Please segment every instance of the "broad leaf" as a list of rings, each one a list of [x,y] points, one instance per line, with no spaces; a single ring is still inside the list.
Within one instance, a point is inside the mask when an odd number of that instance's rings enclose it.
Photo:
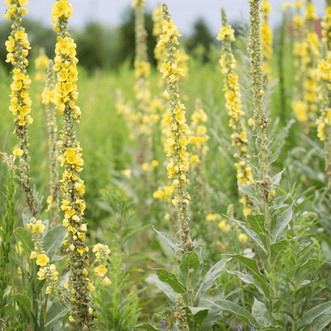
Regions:
[[[256,320],[252,315],[250,312],[238,305],[230,301],[224,300],[219,300],[221,301],[217,301],[217,303],[213,303],[215,306],[220,308],[221,309],[229,312],[240,318],[243,322],[247,323],[249,326],[253,327],[258,325],[257,321]]]
[[[22,215],[22,217],[24,228],[30,220],[31,218],[30,213],[28,209],[29,208],[27,208],[23,210]]]
[[[264,293],[259,282],[255,279],[251,275],[247,274],[234,270],[235,271],[227,270],[228,273],[234,275],[238,276],[242,281],[248,284],[252,284],[253,285],[257,288],[260,293],[264,295]]]
[[[255,186],[249,185],[243,185],[239,183],[239,180],[237,183],[240,190],[244,195],[253,196],[257,195],[256,194],[255,190]]]
[[[178,294],[176,293],[170,285],[160,280],[156,275],[153,275],[148,278],[148,279],[150,282],[155,283],[155,284],[166,296],[171,306],[174,307],[176,306],[175,300]]]
[[[264,216],[260,214],[255,214],[257,215],[247,215],[247,220],[250,225],[252,229],[258,236],[261,241],[265,244],[266,242],[265,238],[264,221]]]
[[[260,327],[264,327],[271,324],[270,314],[266,307],[264,303],[256,299],[254,299],[254,303],[252,309],[252,314],[257,321]]]
[[[170,272],[165,269],[155,269],[157,276],[160,280],[160,281],[164,282],[168,284],[173,288],[176,293],[184,293],[186,292],[186,288],[178,279],[174,274]]]
[[[292,218],[293,214],[292,206],[291,204],[288,208],[277,217],[275,225],[273,228],[272,233],[272,241],[273,243],[277,242],[280,237],[287,231],[288,225]]]
[[[326,317],[329,321],[330,323],[331,319],[331,301],[330,301],[317,305],[319,306],[316,306],[305,313],[301,321],[300,326],[314,325],[312,324],[314,321],[317,318],[322,315],[327,314],[330,316]]]
[[[185,309],[189,309],[189,310],[193,316],[193,321],[192,321],[197,329],[201,329],[200,328],[204,322],[208,314],[209,308],[203,307],[185,307]]]
[[[200,266],[200,262],[198,254],[194,251],[190,251],[192,252],[188,252],[183,255],[181,263],[179,267],[179,268],[184,279],[186,283],[190,278],[192,281],[197,274]]]
[[[55,324],[58,320],[64,316],[65,316],[68,311],[67,308],[58,303],[53,303],[51,307],[47,312],[46,322],[45,327],[49,327],[49,329],[51,328],[53,324]]]
[[[271,164],[276,161],[280,153],[282,147],[284,143],[284,140],[279,146],[275,153],[271,155],[269,162]]]
[[[18,228],[15,230],[15,234],[16,240],[21,242],[21,245],[24,251],[29,255],[34,249],[34,245],[32,241],[32,237],[31,233],[27,230],[23,228]]]
[[[271,178],[273,185],[279,185],[280,181],[282,177],[282,175],[285,169],[283,169],[283,170]]]
[[[154,231],[164,240],[165,240],[167,246],[175,256],[176,254],[176,252],[179,251],[183,251],[183,249],[181,243],[170,235],[166,233],[157,231],[154,227]]]
[[[278,242],[277,242],[270,245],[271,253],[271,264],[275,264],[277,261],[278,257],[279,257],[281,252],[284,248],[288,246],[288,240],[283,240]]]
[[[216,279],[218,279],[222,274],[224,270],[226,263],[232,259],[230,258],[226,259],[222,259],[209,269],[209,270],[202,281],[197,293],[196,298],[196,303],[198,302],[201,295],[204,292],[211,288],[215,283]]]
[[[258,281],[261,286],[262,289],[266,296],[268,297],[269,293],[269,288],[257,266],[256,261],[253,259],[247,258],[241,255],[237,254],[233,255],[229,255],[232,257],[237,259],[243,263],[253,274],[254,279]]]
[[[140,329],[153,331],[157,331],[161,330],[162,331],[162,329],[157,328],[148,323],[143,323],[145,324],[139,324],[134,327],[134,329]]]
[[[58,226],[47,233],[44,239],[44,246],[45,254],[51,259],[58,249],[62,246],[63,240],[64,240],[66,231],[66,227],[62,226]]]

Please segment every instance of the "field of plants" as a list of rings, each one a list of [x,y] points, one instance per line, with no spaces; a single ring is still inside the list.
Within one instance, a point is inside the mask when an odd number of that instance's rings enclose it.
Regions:
[[[145,28],[145,0],[133,0],[132,7],[135,13],[135,56],[132,68],[129,60],[116,70],[98,70],[92,74],[79,65],[75,42],[70,33],[70,22],[74,9],[68,0],[55,0],[52,10],[52,23],[57,39],[52,60],[47,57],[43,49],[32,51],[22,18],[28,14],[29,0],[4,0],[8,7],[4,18],[11,22],[11,32],[6,42],[8,69],[0,64],[0,156],[2,160],[0,171],[0,330],[48,331],[67,330],[184,330],[188,331],[233,330],[249,331],[266,330],[319,331],[331,330],[331,140],[331,0],[326,0],[321,35],[314,31],[318,17],[312,0],[287,2],[282,5],[282,23],[277,31],[272,31],[269,20],[273,8],[268,0],[251,0],[245,5],[250,17],[249,25],[235,31],[228,22],[225,10],[221,9],[218,39],[222,47],[212,46],[205,62],[202,50],[193,57],[186,54],[179,31],[165,2],[153,10],[156,69],[147,55],[147,34]]]

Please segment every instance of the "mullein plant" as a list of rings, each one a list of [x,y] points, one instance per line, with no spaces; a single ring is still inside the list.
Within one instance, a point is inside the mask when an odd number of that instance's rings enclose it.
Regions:
[[[15,147],[13,152],[16,157],[19,157],[19,166],[20,178],[26,197],[26,202],[31,216],[35,217],[38,214],[34,197],[29,178],[30,172],[29,140],[28,131],[29,126],[34,121],[30,115],[32,103],[28,92],[31,82],[27,72],[28,61],[26,58],[28,55],[30,47],[27,34],[21,24],[22,16],[29,12],[24,6],[28,4],[28,0],[6,0],[4,4],[8,4],[9,8],[6,12],[4,18],[12,21],[11,30],[11,34],[5,44],[8,52],[6,61],[11,63],[14,67],[13,83],[11,85],[11,98],[9,110],[13,113],[15,125],[14,133],[18,138],[18,143]]]
[[[42,102],[45,106],[46,109],[48,132],[49,160],[49,193],[47,200],[48,208],[47,206],[46,212],[49,212],[50,225],[52,228],[56,227],[59,223],[60,208],[59,205],[59,191],[60,185],[59,181],[58,162],[57,131],[58,131],[55,114],[55,83],[54,64],[52,60],[50,60],[47,68],[46,85],[42,94]]]
[[[272,56],[273,50],[272,46],[273,38],[273,33],[269,22],[270,16],[272,9],[271,5],[268,0],[264,0],[261,4],[261,12],[262,16],[261,35],[262,48],[263,64],[262,69],[266,76],[268,81],[271,82],[271,67],[270,63]]]
[[[136,111],[138,119],[138,123],[137,124],[139,128],[137,140],[139,145],[139,150],[136,156],[136,162],[140,167],[148,160],[149,142],[148,140],[151,128],[151,122],[149,104],[151,99],[150,84],[148,78],[150,75],[150,63],[148,62],[147,51],[147,33],[145,29],[145,21],[144,16],[145,0],[134,0],[131,6],[135,9],[136,18],[135,21],[136,51],[134,63],[136,83],[135,82],[134,89],[137,102],[136,107]]]
[[[292,103],[292,107],[297,118],[299,122],[307,122],[308,119],[307,106],[306,102],[303,101],[304,81],[304,73],[303,60],[305,56],[305,50],[303,40],[302,40],[305,23],[305,19],[301,14],[301,8],[305,6],[304,2],[297,0],[294,4],[295,10],[295,14],[293,17],[294,39],[295,38],[293,50],[293,54],[295,55],[295,64],[297,71],[295,77],[296,82],[297,80],[297,85],[294,90],[294,97]]]
[[[306,218],[307,211],[303,210],[306,200],[301,198],[295,197],[279,188],[280,194],[276,195],[276,189],[279,184],[283,171],[270,178],[270,166],[277,158],[279,150],[272,154],[269,149],[270,143],[267,134],[269,120],[266,116],[264,106],[264,76],[262,68],[263,62],[260,28],[260,0],[250,0],[250,24],[251,28],[248,48],[250,53],[252,84],[252,102],[254,109],[253,125],[256,136],[257,158],[258,162],[255,186],[238,184],[241,190],[248,195],[254,205],[254,212],[247,216],[247,222],[235,221],[249,236],[253,245],[252,252],[255,256],[255,260],[245,255],[236,254],[230,255],[241,262],[242,266],[247,268],[253,277],[250,281],[246,273],[235,273],[243,283],[251,283],[255,278],[257,290],[254,294],[254,301],[251,312],[236,306],[230,311],[251,327],[274,330],[279,329],[286,330],[291,326],[293,330],[308,330],[315,322],[322,323],[320,330],[329,323],[331,318],[329,313],[330,303],[319,303],[314,296],[312,306],[299,303],[296,296],[298,292],[305,290],[301,282],[297,283],[293,297],[288,296],[289,290],[293,288],[293,279],[297,277],[284,266],[283,259],[287,259],[287,254],[291,253],[290,262],[295,270],[302,268],[302,260],[306,253],[305,239],[296,237],[297,223],[303,222],[312,225],[311,220]],[[295,250],[282,253],[293,241],[297,241]],[[308,291],[312,291],[319,284],[315,284],[316,276],[311,276],[314,278],[312,286]],[[323,263],[319,262],[316,266],[318,275]],[[309,244],[309,249],[313,249],[314,245],[319,252],[318,244]],[[323,315],[323,320],[319,319],[319,315]],[[300,231],[305,231],[303,226]],[[229,311],[228,307],[222,308]]]
[[[326,43],[327,44],[327,48],[330,52],[331,48],[331,0],[326,0],[325,15],[321,24],[322,28],[323,28],[322,31],[323,39]]]
[[[240,87],[238,80],[238,76],[235,71],[237,64],[231,49],[231,42],[235,42],[234,31],[228,23],[224,9],[222,7],[222,27],[217,38],[219,40],[223,40],[223,53],[220,62],[222,68],[221,70],[224,75],[224,86],[226,103],[226,107],[228,111],[229,119],[229,126],[233,132],[231,136],[232,145],[236,151],[234,157],[236,161],[235,165],[237,169],[237,177],[239,184],[246,185],[251,185],[254,183],[252,169],[250,162],[250,156],[248,152],[248,137],[245,125],[244,118],[245,113],[242,109],[242,105]],[[251,203],[245,194],[241,194],[242,196],[240,201],[243,205],[243,212],[245,217],[251,213]],[[250,124],[252,124],[252,120],[250,120]]]
[[[59,159],[64,170],[61,182],[61,190],[64,196],[61,207],[65,213],[63,223],[67,230],[64,243],[70,274],[69,272],[68,286],[71,304],[70,309],[70,321],[80,328],[89,330],[91,326],[88,326],[93,319],[93,314],[90,314],[88,304],[91,300],[90,292],[95,289],[90,280],[86,268],[89,264],[88,247],[85,242],[87,230],[87,223],[82,220],[86,206],[83,196],[85,191],[84,181],[80,178],[80,174],[83,169],[82,149],[77,138],[76,124],[80,122],[81,114],[80,108],[76,104],[78,97],[77,87],[76,83],[78,78],[76,51],[76,45],[69,35],[67,25],[73,11],[72,5],[66,0],[57,0],[53,6],[52,11],[52,18],[53,28],[58,34],[55,52],[54,69],[57,73],[56,98],[56,107],[62,116],[63,130],[60,130],[61,148]]]

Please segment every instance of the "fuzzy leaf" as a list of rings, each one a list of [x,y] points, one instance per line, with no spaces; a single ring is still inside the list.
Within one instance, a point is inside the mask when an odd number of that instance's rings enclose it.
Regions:
[[[255,214],[257,215],[247,215],[247,220],[250,225],[252,229],[258,236],[260,240],[264,243],[265,243],[265,236],[264,231],[265,233],[264,226],[264,216],[260,214]]]
[[[145,324],[139,324],[134,327],[136,329],[140,329],[154,331],[158,331],[163,329],[161,329],[157,328],[148,323],[143,323]]]
[[[257,321],[260,327],[264,327],[271,324],[270,315],[270,314],[265,305],[265,304],[256,299],[254,299],[254,303],[252,309],[252,314]]]
[[[46,235],[44,239],[44,246],[45,254],[51,259],[56,252],[62,245],[64,238],[65,238],[65,234],[67,230],[66,227],[65,227],[61,225],[49,231]]]
[[[284,143],[284,140],[279,146],[275,153],[271,155],[269,162],[271,164],[276,161],[280,153],[282,147]]]
[[[190,311],[194,318],[194,323],[197,328],[200,329],[200,328],[204,322],[208,314],[209,308],[203,307],[187,307]]]
[[[239,182],[238,180],[237,184],[241,192],[245,195],[251,196],[255,196],[256,194],[255,190],[255,186],[249,185],[243,185],[239,183]]]
[[[280,181],[281,181],[282,175],[285,170],[284,168],[283,170],[271,178],[273,186],[274,185],[279,185]]]
[[[32,237],[31,233],[27,230],[23,228],[17,228],[15,232],[15,236],[17,241],[19,240],[22,244],[22,247],[25,252],[26,252],[29,256],[32,250],[33,252],[34,246],[34,245],[32,241]]]
[[[227,270],[228,273],[234,275],[238,276],[242,281],[248,284],[252,284],[257,288],[260,293],[264,295],[264,293],[259,282],[251,276],[252,275],[247,274],[234,270],[235,271]]]
[[[202,281],[200,286],[196,295],[196,302],[198,302],[202,293],[206,291],[212,287],[217,279],[221,276],[224,270],[226,263],[232,259],[230,258],[226,259],[223,259],[218,262],[210,268]]]
[[[52,324],[55,324],[58,320],[64,316],[65,316],[68,311],[67,308],[58,303],[53,303],[51,307],[47,312],[46,322],[45,327],[49,327],[49,330],[52,326]]]
[[[194,251],[190,251],[192,252],[188,252],[183,255],[181,263],[179,267],[183,277],[186,283],[189,279],[194,279],[194,278],[198,272],[200,266],[200,262],[198,254]]]
[[[180,250],[183,251],[183,249],[181,243],[170,235],[166,233],[157,231],[154,227],[154,230],[161,238],[165,240],[167,246],[175,256],[176,254],[176,252]]]
[[[272,264],[276,263],[277,260],[280,255],[281,251],[288,245],[288,240],[284,240],[277,242],[270,245],[271,253],[271,262]]]
[[[250,312],[238,305],[230,301],[224,300],[220,300],[213,304],[221,309],[229,312],[240,318],[243,322],[247,323],[249,326],[253,327],[257,325],[258,324],[256,320],[252,315]]]
[[[150,282],[155,283],[156,286],[164,293],[167,298],[169,302],[172,307],[175,307],[176,304],[175,301],[177,294],[170,285],[160,280],[156,275],[153,275],[148,278]]]
[[[278,241],[278,240],[287,230],[288,225],[292,218],[293,214],[292,205],[290,205],[282,214],[277,217],[275,225],[272,231],[272,242],[274,243]]]
[[[328,324],[331,320],[331,301],[327,302],[325,302],[316,306],[305,313],[301,321],[300,325],[301,327],[309,325],[313,325],[313,323],[318,317],[323,316],[321,323],[324,321],[328,321]]]
[[[180,282],[174,274],[170,272],[165,269],[155,269],[157,276],[160,280],[161,281],[166,283],[170,285],[176,293],[185,293],[186,289],[184,285]]]
[[[30,220],[31,218],[29,210],[27,208],[23,210],[22,215],[22,217],[24,228]]]
[[[232,257],[237,259],[243,263],[254,275],[254,279],[259,283],[263,291],[268,298],[269,292],[269,288],[265,281],[263,276],[259,270],[257,266],[256,261],[253,259],[247,258],[241,255],[236,254],[234,255],[229,255]]]

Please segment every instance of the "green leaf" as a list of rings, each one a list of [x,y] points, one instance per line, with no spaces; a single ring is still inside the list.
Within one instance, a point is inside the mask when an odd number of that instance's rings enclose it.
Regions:
[[[260,242],[260,239],[257,233],[253,230],[247,227],[245,223],[241,221],[235,219],[229,218],[232,220],[240,226],[249,236],[257,245],[263,252],[264,253],[266,254],[266,251],[264,247]]]
[[[327,315],[325,320],[328,319],[330,323],[331,319],[331,301],[330,301],[318,305],[308,311],[304,314],[300,324],[300,326],[304,326],[311,325],[314,321],[316,319],[320,316],[326,314],[328,314],[328,318]]]
[[[242,281],[248,284],[252,284],[257,288],[260,293],[264,295],[264,293],[259,282],[251,276],[252,275],[247,274],[234,270],[235,271],[227,270],[228,273],[234,275],[238,276]]]
[[[272,242],[274,243],[278,241],[278,240],[287,230],[288,225],[292,218],[293,214],[292,205],[290,205],[282,214],[277,217],[275,226],[274,227],[272,231]]]
[[[271,264],[275,264],[277,261],[278,257],[279,257],[281,252],[284,248],[288,246],[289,241],[287,240],[284,240],[277,242],[270,245],[271,253]]]
[[[157,331],[161,330],[162,331],[162,329],[156,328],[150,324],[149,323],[145,323],[143,324],[139,324],[134,327],[136,329],[141,329],[153,331]]]
[[[263,291],[268,298],[269,294],[269,288],[258,268],[255,260],[253,259],[248,258],[238,254],[233,254],[235,255],[228,255],[230,256],[237,259],[243,263],[254,275],[253,274],[254,279],[258,281]]]
[[[190,278],[192,281],[197,274],[200,266],[200,262],[198,254],[194,251],[190,251],[192,252],[187,252],[183,255],[181,263],[179,267],[179,268],[184,279],[186,283]]]
[[[15,235],[17,242],[18,240],[23,244],[21,245],[24,251],[29,255],[30,255],[31,251],[35,250],[34,249],[34,245],[32,241],[32,237],[31,233],[27,230],[23,228],[17,228],[15,232]]]
[[[256,299],[254,299],[254,303],[252,309],[252,314],[253,316],[257,321],[260,327],[264,327],[271,324],[270,314],[266,307],[264,303]]]
[[[279,146],[275,153],[271,155],[269,162],[271,164],[276,161],[280,153],[282,147],[284,143],[284,140]]]
[[[226,259],[223,259],[218,262],[213,266],[210,268],[202,281],[197,293],[196,298],[196,303],[199,301],[201,294],[211,288],[214,284],[216,280],[217,279],[221,276],[224,270],[226,263],[232,259],[230,258]]]
[[[229,312],[240,318],[243,322],[247,323],[249,326],[253,327],[258,325],[258,324],[256,320],[252,315],[250,312],[238,305],[230,301],[225,300],[221,300],[213,304],[221,309]]]
[[[166,283],[170,285],[174,290],[177,293],[184,293],[186,292],[186,288],[177,278],[174,274],[170,272],[165,269],[157,269],[155,270],[158,277],[161,281]]]
[[[190,311],[194,318],[194,322],[196,327],[197,327],[199,330],[202,325],[208,314],[210,308],[202,307],[187,307]]]
[[[252,229],[258,236],[260,240],[264,243],[266,242],[265,238],[264,221],[264,216],[260,214],[256,214],[254,215],[247,215],[247,220],[250,225]]]
[[[53,303],[51,307],[47,312],[46,322],[45,327],[49,327],[49,329],[51,328],[52,324],[54,324],[61,318],[66,315],[68,311],[67,308],[58,303]]]
[[[314,325],[315,331],[321,331],[329,324],[331,320],[330,311],[329,311],[325,313],[324,313],[314,320]]]
[[[284,168],[283,170],[271,178],[273,185],[279,185],[282,175],[285,170]]]
[[[181,243],[170,235],[166,233],[157,231],[154,227],[154,230],[161,238],[165,240],[167,246],[175,256],[177,252],[178,251],[183,251],[183,249]]]
[[[61,225],[49,231],[46,235],[44,239],[44,246],[45,254],[51,259],[56,252],[62,245],[63,241],[65,237],[66,229],[67,228]]]
[[[175,301],[177,294],[170,285],[160,280],[156,275],[151,275],[147,280],[153,283],[162,291],[163,291],[167,298],[169,302],[172,307],[175,307],[176,304]]]
[[[244,195],[255,196],[256,194],[255,190],[255,186],[249,185],[243,185],[238,182],[240,181],[237,181],[237,184],[240,190]]]
[[[24,228],[30,220],[31,218],[30,213],[28,209],[29,208],[27,208],[23,210],[22,215],[22,217]]]

